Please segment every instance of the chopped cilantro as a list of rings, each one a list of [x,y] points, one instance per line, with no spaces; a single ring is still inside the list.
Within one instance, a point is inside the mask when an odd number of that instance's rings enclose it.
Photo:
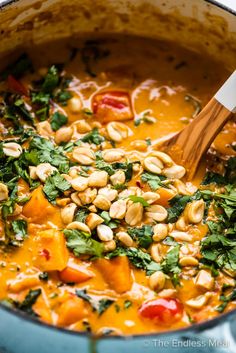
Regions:
[[[99,316],[101,316],[114,302],[114,300],[106,298],[99,300],[98,304],[98,308],[97,311]]]
[[[64,230],[64,233],[66,237],[67,241],[67,247],[71,250],[73,251],[74,255],[78,257],[81,255],[87,255],[99,257],[102,255],[103,249],[103,244],[93,239],[89,233],[84,232],[76,230]]]
[[[220,312],[221,314],[224,311],[227,306],[231,301],[235,301],[236,299],[236,288],[234,288],[231,292],[231,293],[226,296],[224,293],[225,290],[223,288],[223,291],[221,295],[220,294],[220,299],[222,302],[223,303],[218,306],[217,305],[216,311]]]
[[[39,275],[39,279],[46,282],[47,280],[48,282],[49,276],[47,272],[46,272],[41,272]]]
[[[84,136],[81,140],[84,142],[92,143],[96,145],[99,145],[105,140],[103,136],[100,135],[98,130],[99,129],[95,128],[93,130]]]
[[[24,239],[27,235],[27,222],[24,220],[15,220],[10,224],[12,224],[12,228],[14,233],[15,233],[16,240],[20,241]]]
[[[20,303],[16,301],[14,301],[15,306],[20,310],[25,312],[30,315],[36,317],[38,316],[34,311],[32,307],[36,302],[38,298],[41,294],[41,289],[38,289],[34,290],[30,290],[23,301]]]
[[[78,297],[84,300],[90,304],[94,312],[95,310],[98,314],[98,316],[101,316],[114,302],[114,300],[107,298],[103,298],[98,301],[93,300],[93,298],[87,294],[87,290],[85,289],[76,289],[76,291],[75,292]]]
[[[198,200],[201,198],[201,194],[200,192],[196,192],[193,196],[183,195],[185,196],[179,195],[177,195],[170,200],[169,199],[169,203],[171,207],[167,209],[168,213],[168,221],[169,223],[173,223],[177,221],[180,215],[181,215],[185,208],[188,203],[194,200]]]
[[[152,242],[153,230],[151,226],[149,225],[143,225],[142,227],[132,228],[128,228],[128,233],[133,239],[137,241],[140,246],[144,248],[148,248],[151,244]]]
[[[39,136],[34,136],[31,141],[29,145],[29,149],[25,150],[24,157],[28,165],[37,165],[41,163],[49,163],[59,169],[59,172],[65,173],[68,172],[70,164],[69,159],[65,156],[64,151],[62,147],[54,146],[52,142],[47,139],[43,138]]]
[[[76,214],[75,217],[75,221],[81,222],[84,223],[86,218],[89,213],[90,212],[86,209],[80,208]]]
[[[48,177],[47,177],[43,190],[47,198],[50,202],[54,202],[58,196],[59,197],[64,191],[69,190],[71,186],[66,179],[57,172],[54,172],[53,174]]]
[[[134,195],[130,195],[128,198],[135,203],[141,203],[144,207],[148,207],[151,205],[142,197],[141,197]]]
[[[124,301],[124,309],[127,309],[131,307],[132,306],[132,302],[131,301],[127,299],[127,300]]]
[[[156,175],[156,174],[146,172],[142,174],[141,178],[142,182],[148,183],[149,187],[154,191],[163,186],[166,186],[164,185],[163,185],[162,181],[165,180],[165,177],[160,175]]]
[[[179,266],[179,250],[180,246],[179,245],[175,245],[173,248],[168,251],[165,257],[161,264],[161,267],[164,273],[168,274],[171,278],[174,285],[179,285],[179,282],[178,275],[181,271],[181,269]]]
[[[147,275],[150,275],[155,272],[161,269],[160,264],[159,264],[152,260],[151,256],[147,253],[145,252],[140,249],[131,247],[132,248],[126,248],[118,247],[117,249],[112,252],[110,252],[107,256],[108,258],[112,258],[118,256],[126,255],[129,259],[130,261],[136,268],[141,269],[146,271]]]
[[[117,228],[120,222],[119,220],[111,219],[110,214],[109,216],[109,212],[105,211],[103,211],[99,214],[104,220],[104,224],[108,226],[112,229]]]
[[[59,75],[58,70],[55,65],[54,65],[50,67],[42,85],[43,92],[48,93],[52,93],[53,91],[57,86],[59,82]]]
[[[68,100],[72,98],[72,96],[71,92],[65,90],[61,90],[57,92],[55,96],[55,100],[63,105],[66,105]]]
[[[63,114],[59,112],[55,112],[50,119],[50,121],[51,127],[53,131],[57,131],[59,129],[68,122],[68,117]]]

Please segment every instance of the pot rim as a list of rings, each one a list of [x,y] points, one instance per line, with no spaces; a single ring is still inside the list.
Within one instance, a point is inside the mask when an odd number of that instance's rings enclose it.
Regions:
[[[210,329],[211,327],[215,327],[218,323],[227,322],[234,316],[236,317],[236,309],[230,311],[219,315],[209,320],[194,324],[190,326],[178,329],[160,332],[139,334],[132,334],[116,336],[97,336],[92,333],[84,331],[75,331],[64,328],[63,327],[55,326],[39,320],[19,310],[9,307],[5,305],[0,302],[0,311],[3,310],[7,312],[11,315],[19,317],[27,321],[42,327],[46,328],[69,335],[86,337],[93,340],[113,340],[111,339],[126,340],[134,339],[136,338],[141,339],[145,338],[147,340],[156,337],[165,337],[177,334],[185,335],[187,333],[198,333],[206,329]],[[236,10],[235,10],[216,0],[203,0],[203,1],[211,4],[223,10],[236,16]],[[21,0],[3,0],[0,6],[0,11],[6,7],[12,4],[19,2]]]

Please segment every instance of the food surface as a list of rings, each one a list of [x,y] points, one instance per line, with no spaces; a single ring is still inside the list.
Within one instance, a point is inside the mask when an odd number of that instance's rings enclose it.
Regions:
[[[0,235],[0,298],[2,303],[48,323],[73,330],[93,332],[97,335],[114,335],[151,333],[181,328],[210,319],[222,313],[236,308],[235,276],[236,272],[236,143],[235,121],[230,121],[218,136],[201,165],[194,180],[187,182],[185,169],[157,147],[160,139],[181,129],[192,120],[225,80],[229,73],[211,58],[180,48],[174,44],[139,38],[119,37],[108,37],[52,43],[17,56],[12,64],[4,66],[0,76],[0,204],[1,208]]]

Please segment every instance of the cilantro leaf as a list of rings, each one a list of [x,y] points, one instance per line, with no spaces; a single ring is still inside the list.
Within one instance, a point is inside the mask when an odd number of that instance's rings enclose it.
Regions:
[[[234,288],[230,294],[226,296],[224,294],[224,290],[223,292],[220,296],[220,300],[222,301],[222,305],[221,303],[220,305],[216,307],[216,311],[217,311],[221,313],[223,312],[229,303],[230,302],[236,300],[236,288]]]
[[[61,112],[55,112],[50,119],[50,121],[51,127],[53,131],[57,131],[59,129],[68,122],[68,120],[67,116],[64,116],[66,115],[59,113]]]
[[[185,196],[179,195],[177,195],[170,200],[169,199],[169,203],[171,207],[167,209],[168,213],[168,221],[169,223],[173,223],[177,221],[180,215],[181,215],[185,208],[188,203],[194,200],[198,200],[201,198],[201,194],[198,190],[193,196],[183,195]]]
[[[59,82],[59,75],[58,70],[55,65],[54,65],[50,67],[42,85],[42,88],[43,92],[48,93],[52,93],[53,91],[57,86]]]
[[[164,273],[170,276],[170,277],[172,281],[175,286],[180,284],[179,280],[179,276],[178,276],[181,271],[181,269],[179,266],[179,251],[180,247],[179,245],[175,245],[173,248],[168,251],[164,259],[161,263],[161,268]]]
[[[96,145],[100,145],[105,139],[104,137],[100,135],[98,130],[99,129],[95,128],[93,130],[84,136],[81,140],[84,142],[92,143]]]
[[[23,301],[20,303],[15,301],[14,303],[16,307],[20,310],[25,312],[30,315],[36,317],[38,316],[34,311],[32,307],[36,302],[38,298],[41,294],[41,289],[38,289],[34,290],[30,290]]]
[[[12,227],[13,231],[15,234],[16,240],[20,241],[24,239],[27,235],[27,222],[24,220],[15,220],[13,221],[12,222]]]
[[[86,209],[80,208],[76,214],[75,217],[75,221],[81,222],[84,223],[86,218],[89,213],[90,212]]]
[[[112,258],[118,256],[126,255],[130,261],[136,268],[141,269],[146,271],[147,275],[150,275],[155,272],[161,269],[160,264],[159,264],[152,260],[151,256],[147,253],[137,248],[132,248],[134,247],[129,248],[117,247],[114,251],[107,254],[107,258]]]
[[[108,298],[104,298],[100,299],[97,303],[90,295],[87,294],[87,290],[85,289],[76,289],[75,294],[80,298],[84,300],[90,304],[94,312],[95,310],[98,314],[98,316],[101,316],[114,302],[114,300]]]
[[[146,172],[142,174],[141,178],[142,182],[148,183],[149,187],[154,191],[163,186],[166,186],[164,185],[163,185],[162,181],[165,180],[165,177],[161,175],[158,175],[151,173]]]
[[[46,139],[39,136],[34,136],[31,141],[29,145],[29,149],[25,151],[24,156],[27,164],[32,165],[37,165],[41,163],[49,163],[54,166],[58,168],[60,172],[64,173],[68,172],[70,164],[69,159],[65,155],[62,147],[54,146],[52,142]]]
[[[76,289],[75,293],[77,296],[90,304],[94,311],[96,311],[97,307],[95,304],[96,303],[92,300],[91,295],[90,297],[87,293],[87,290],[85,289]]]
[[[71,92],[64,90],[60,90],[60,91],[56,93],[55,98],[56,101],[60,103],[62,103],[62,105],[66,105],[68,100],[72,98],[72,96]]]
[[[151,226],[149,225],[143,225],[142,227],[136,228],[128,228],[128,233],[135,241],[136,239],[138,243],[141,247],[146,248],[147,248],[151,245],[152,241],[153,230]]]
[[[71,186],[69,182],[62,176],[57,172],[54,172],[53,174],[48,177],[47,177],[43,190],[48,200],[51,202],[55,201],[55,199],[67,190],[69,190]]]
[[[232,271],[236,271],[236,239],[231,239],[221,233],[216,235],[216,234],[211,234],[205,237],[201,242],[201,253],[204,259],[207,263],[215,265],[219,268],[225,268]]]
[[[151,205],[142,197],[141,197],[134,195],[130,195],[128,198],[135,203],[141,203],[144,207],[148,207]]]
[[[71,250],[73,251],[74,255],[78,257],[81,255],[87,255],[99,257],[102,255],[103,249],[103,244],[91,238],[91,235],[88,233],[76,230],[64,230],[64,233],[66,237],[67,241],[67,247]]]
[[[98,315],[101,316],[114,302],[114,300],[106,298],[99,300],[98,307],[97,312],[98,310]]]

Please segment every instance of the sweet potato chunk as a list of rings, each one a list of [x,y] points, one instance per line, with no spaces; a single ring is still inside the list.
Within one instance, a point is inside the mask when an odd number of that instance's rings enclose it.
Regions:
[[[25,204],[22,211],[23,215],[29,218],[34,222],[40,222],[44,221],[46,216],[51,213],[54,209],[54,208],[48,201],[44,195],[42,189],[42,187],[40,186],[32,192],[30,200]]]
[[[129,264],[128,258],[125,256],[119,256],[115,258],[110,260],[104,259],[100,259],[96,260],[96,263],[98,268],[102,274],[105,280],[109,285],[111,289],[113,289],[118,293],[122,293],[127,291],[131,289],[132,284],[131,271]]]
[[[88,271],[85,269],[80,268],[79,266],[73,265],[68,265],[66,268],[59,273],[59,278],[65,283],[81,283],[86,281],[93,277],[93,276],[92,272]]]
[[[171,200],[175,195],[175,193],[173,191],[166,188],[159,188],[157,191],[157,192],[160,196],[160,198],[156,202],[164,207],[170,207],[169,202],[170,198]]]
[[[33,260],[36,267],[43,271],[57,271],[55,270],[61,271],[67,266],[68,258],[69,257],[67,247],[66,249],[66,244],[63,233],[54,229],[48,229],[50,230],[40,231],[35,238],[35,251]]]
[[[58,320],[57,324],[61,326],[67,326],[72,324],[80,320],[85,317],[86,317],[87,313],[84,303],[82,299],[75,296],[71,296],[71,298],[70,298],[63,303],[60,307],[58,313]]]

